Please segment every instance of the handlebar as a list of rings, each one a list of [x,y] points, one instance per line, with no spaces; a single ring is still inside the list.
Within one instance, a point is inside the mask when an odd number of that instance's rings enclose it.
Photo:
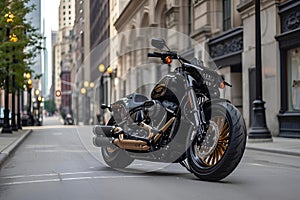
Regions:
[[[173,59],[181,60],[182,61],[186,63],[190,63],[191,62],[187,60],[178,55],[176,52],[172,52],[168,51],[169,52],[158,52],[148,53],[148,55],[146,56],[151,57],[158,57],[162,59],[164,59],[169,56],[170,57]]]
[[[154,53],[148,53],[148,55],[146,56],[151,57],[161,57],[160,53],[156,52],[152,52]]]
[[[148,53],[148,57],[157,57],[164,58],[168,56],[172,57],[173,59],[177,59],[177,54],[173,52],[154,52],[152,53]]]
[[[180,61],[182,65],[184,70],[190,71],[189,68],[192,69],[194,68],[197,69],[203,73],[210,75],[208,76],[216,77],[217,82],[220,83],[222,82],[223,83],[227,86],[232,87],[232,85],[228,83],[215,71],[211,69],[201,66],[193,64],[191,64],[191,62],[180,56],[175,52],[172,52],[169,51],[165,52],[158,52],[148,53],[147,57],[153,57],[160,58],[164,61],[168,56],[172,58],[172,59],[176,59]]]

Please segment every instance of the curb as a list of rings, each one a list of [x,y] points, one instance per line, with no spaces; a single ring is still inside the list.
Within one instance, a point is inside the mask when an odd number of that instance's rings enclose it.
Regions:
[[[285,150],[275,149],[270,149],[255,147],[246,147],[246,149],[258,151],[260,151],[272,153],[287,155],[294,156],[300,156],[300,152],[289,151]]]
[[[17,139],[7,147],[0,153],[0,170],[5,162],[18,147],[28,136],[32,131],[31,129],[27,131],[21,136],[21,137]]]

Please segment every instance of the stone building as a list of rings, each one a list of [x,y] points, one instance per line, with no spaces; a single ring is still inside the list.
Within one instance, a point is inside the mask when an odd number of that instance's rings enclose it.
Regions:
[[[61,0],[59,7],[59,29],[57,37],[57,43],[55,46],[55,63],[53,63],[55,70],[55,91],[60,89],[62,93],[61,98],[56,98],[56,105],[61,112],[67,113],[71,113],[71,86],[70,84],[71,80],[72,58],[72,45],[73,29],[75,14],[75,0]]]
[[[73,29],[72,46],[73,51],[72,52],[72,65],[71,74],[72,96],[72,105],[73,116],[77,125],[79,122],[83,122],[84,113],[85,107],[84,109],[84,104],[82,96],[80,93],[81,86],[82,86],[85,79],[85,71],[89,71],[89,68],[84,66],[85,55],[89,52],[85,50],[89,43],[86,42],[89,34],[87,34],[86,25],[89,24],[88,18],[88,10],[85,9],[88,7],[89,1],[85,0],[75,0],[75,17]]]
[[[254,0],[190,0],[186,1],[170,0],[147,0],[143,1],[131,0],[127,4],[113,24],[119,34],[119,43],[117,72],[118,82],[116,86],[117,98],[131,92],[139,83],[138,77],[148,78],[155,82],[165,71],[161,68],[155,67],[147,72],[147,76],[143,76],[135,66],[143,65],[147,59],[145,53],[148,47],[143,50],[129,50],[146,42],[138,30],[145,27],[159,27],[185,34],[197,42],[197,45],[187,45],[182,52],[186,58],[196,57],[209,64],[213,62],[220,70],[228,82],[232,83],[233,87],[225,89],[224,97],[230,99],[234,105],[242,111],[248,127],[251,125],[252,103],[255,98],[255,33]],[[300,31],[300,2],[296,0],[261,0],[262,54],[263,98],[266,102],[267,125],[273,136],[300,137],[300,64],[299,41]],[[182,45],[180,40],[177,39],[169,32],[164,35],[170,46]],[[125,33],[131,29],[130,35]],[[144,92],[149,92],[146,88]]]

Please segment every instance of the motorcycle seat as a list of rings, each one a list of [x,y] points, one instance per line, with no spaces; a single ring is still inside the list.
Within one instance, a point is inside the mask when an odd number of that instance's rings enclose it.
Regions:
[[[131,94],[126,97],[129,99],[128,104],[128,106],[127,104],[129,110],[132,110],[144,104],[144,102],[148,100],[149,99],[145,96],[140,94]]]

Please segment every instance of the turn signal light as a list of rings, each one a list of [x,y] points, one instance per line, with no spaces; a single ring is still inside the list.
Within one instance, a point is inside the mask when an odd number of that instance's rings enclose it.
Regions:
[[[169,56],[168,55],[165,59],[166,64],[171,64],[172,62],[172,58]]]
[[[226,85],[224,82],[220,82],[219,87],[222,89],[224,89]]]

